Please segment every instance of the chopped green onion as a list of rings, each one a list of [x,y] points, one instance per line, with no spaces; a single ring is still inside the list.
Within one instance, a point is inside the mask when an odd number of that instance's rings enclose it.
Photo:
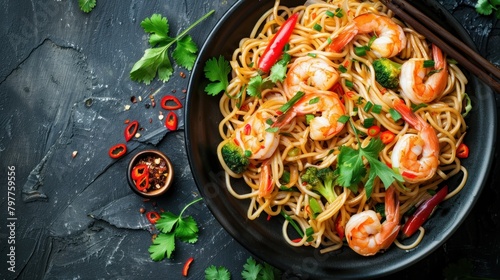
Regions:
[[[345,80],[345,83],[346,87],[351,88],[353,87],[353,82],[349,80]]]
[[[305,93],[301,91],[298,91],[290,100],[279,108],[279,110],[281,113],[285,113],[288,110],[297,102],[305,95]]]
[[[419,103],[421,104],[411,104],[411,108],[413,112],[415,112],[421,108],[424,108],[428,106],[428,105],[424,103]]]
[[[342,73],[346,73],[347,72],[347,68],[342,65],[339,65],[339,71]]]
[[[271,133],[275,133],[279,131],[279,128],[277,127],[270,127],[266,129],[265,130],[265,131]]]
[[[372,36],[369,41],[367,45],[367,49],[368,47],[367,51],[370,50],[371,46],[375,40],[376,38],[377,40],[377,36]]]
[[[317,31],[321,31],[322,30],[322,26],[321,25],[316,23],[313,27],[313,29],[315,29]]]
[[[332,43],[332,39],[329,37],[328,36],[327,43],[330,44]]]
[[[308,53],[307,55],[311,57],[316,58],[317,56],[317,54],[313,53]]]
[[[279,180],[280,182],[284,184],[288,184],[290,181],[290,172],[285,170],[283,173],[283,174]]]
[[[324,13],[329,17],[334,17],[335,15],[332,11],[328,10]]]
[[[245,150],[244,152],[244,156],[246,157],[250,157],[252,154],[253,153],[249,150]]]
[[[364,111],[368,113],[372,107],[375,105],[370,101],[368,101],[365,105],[363,109]]]
[[[396,110],[392,108],[390,108],[389,111],[390,114],[392,119],[395,121],[397,121],[401,119],[402,117],[400,113]]]
[[[337,8],[335,11],[335,16],[341,18],[343,15],[343,10],[341,8]]]
[[[376,118],[366,118],[363,123],[363,125],[365,128],[369,128],[374,125],[375,119]]]
[[[371,49],[370,48],[366,46],[359,46],[361,47],[356,47],[355,46],[354,51],[357,56],[365,56],[367,51]]]
[[[430,68],[435,66],[435,64],[434,60],[424,60],[423,65],[424,68]]]
[[[362,98],[364,97],[359,96],[357,102],[358,105],[361,105],[362,104],[364,99]]]
[[[312,227],[308,227],[306,230],[306,236],[308,237],[307,240],[309,242],[313,240],[312,234],[313,236],[314,232],[314,231]]]
[[[271,118],[267,118],[269,119],[266,119],[266,124],[270,125],[270,126],[274,124],[273,120]]]
[[[304,117],[306,117],[306,124],[309,124],[311,120],[315,118],[316,117],[312,114],[308,114]]]
[[[315,104],[319,102],[320,100],[320,98],[319,97],[315,97],[315,98],[310,99],[308,103],[309,104]]]
[[[461,115],[465,118],[472,109],[472,103],[470,98],[467,93],[464,93],[464,99],[466,103],[465,108],[465,112]]]
[[[375,104],[372,109],[372,112],[376,114],[380,114],[382,110],[382,105],[378,104]]]
[[[303,234],[302,230],[292,218],[287,214],[283,211],[280,211],[281,215],[288,221],[301,237],[305,236],[304,235],[304,232]]]
[[[345,124],[349,119],[350,117],[346,115],[343,115],[339,117],[338,122]]]

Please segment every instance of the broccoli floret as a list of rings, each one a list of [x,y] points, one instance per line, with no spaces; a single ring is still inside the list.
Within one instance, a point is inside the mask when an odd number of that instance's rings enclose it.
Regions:
[[[224,161],[231,171],[236,172],[234,173],[240,174],[244,172],[249,164],[249,160],[242,148],[236,145],[233,141],[225,143],[221,150],[221,154]]]
[[[401,71],[401,67],[402,65],[387,58],[381,58],[374,61],[373,65],[375,72],[375,77],[377,82],[384,87],[392,89],[397,88],[399,84],[399,75]]]
[[[314,167],[307,167],[304,173],[301,177],[302,181],[310,185],[312,190],[317,192],[321,194],[331,204],[337,197],[336,193],[334,192],[333,185],[336,178],[336,175],[332,169],[328,168],[319,169]]]

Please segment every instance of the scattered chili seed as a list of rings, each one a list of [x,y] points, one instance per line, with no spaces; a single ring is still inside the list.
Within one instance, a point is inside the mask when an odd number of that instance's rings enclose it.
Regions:
[[[127,104],[127,105],[124,106],[124,108],[126,111],[130,109],[131,106]]]
[[[160,121],[164,119],[164,115],[163,114],[159,114],[158,118]]]
[[[149,121],[149,123],[152,123],[152,118],[150,118]]]
[[[186,76],[186,74],[185,73],[181,71],[180,74],[180,76],[181,78],[185,78]]]
[[[135,136],[135,138],[140,138],[141,136],[141,134],[140,133],[136,133]]]
[[[137,101],[136,97],[135,96],[131,96],[130,100],[132,103],[136,103]]]
[[[141,103],[142,101],[142,96],[139,96],[138,98]]]
[[[182,92],[185,93],[187,92],[187,89],[182,89]]]
[[[72,152],[72,158],[75,158],[77,156],[78,152],[78,150],[77,152],[76,150]]]
[[[129,124],[130,122],[129,118],[128,120],[127,118],[124,122],[124,124]]]
[[[146,209],[143,207],[142,206],[139,210],[140,213],[143,214],[145,213]]]

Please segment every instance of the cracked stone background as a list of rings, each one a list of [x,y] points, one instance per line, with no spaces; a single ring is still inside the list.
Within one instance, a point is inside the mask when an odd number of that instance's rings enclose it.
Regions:
[[[173,94],[184,101],[188,79],[180,77],[180,72],[190,73],[184,69],[176,67],[172,79],[166,84],[156,81],[148,86],[130,81],[129,71],[147,47],[147,36],[138,23],[155,12],[168,17],[171,34],[177,34],[210,10],[215,9],[215,13],[190,33],[200,47],[209,31],[236,0],[203,1],[199,0],[97,0],[97,7],[88,15],[80,11],[77,0],[1,0],[0,5],[0,190],[0,275],[2,279],[131,279],[154,277],[165,279],[182,279],[181,272],[184,261],[192,255],[195,259],[190,271],[190,279],[203,279],[205,268],[211,265],[228,267],[234,279],[239,279],[243,264],[252,255],[227,234],[201,202],[188,210],[200,226],[199,241],[195,244],[176,243],[175,258],[156,263],[151,261],[147,249],[151,242],[151,228],[139,209],[154,210],[165,209],[178,214],[182,207],[198,196],[184,150],[183,111],[179,110],[180,130],[173,133],[167,131],[158,119],[159,107],[146,109],[144,105],[150,94]],[[497,176],[492,176],[471,215],[447,242],[424,260],[390,277],[396,279],[415,279],[422,274],[441,277],[444,268],[463,259],[474,267],[473,276],[500,279],[499,256],[499,196]],[[129,158],[135,151],[150,147],[160,148],[172,158],[176,175],[174,187],[166,197],[152,201],[144,201],[129,190],[124,172]],[[440,0],[442,4],[463,24],[475,42],[480,53],[495,64],[500,65],[499,26],[497,19],[477,15],[473,8],[475,1]],[[5,269],[8,249],[6,182],[7,166],[15,166],[16,192],[16,261],[15,274]],[[140,140],[128,142],[129,154],[120,160],[112,160],[106,155],[109,146],[122,141],[125,119],[138,119],[144,129]],[[491,173],[498,174],[500,167],[497,159]],[[142,97],[144,102],[132,103],[131,96]],[[125,105],[132,105],[129,111],[124,110]],[[79,151],[74,159],[72,151]]]

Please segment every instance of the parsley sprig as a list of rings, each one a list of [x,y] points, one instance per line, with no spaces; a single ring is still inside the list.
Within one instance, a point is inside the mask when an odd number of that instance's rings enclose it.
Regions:
[[[225,92],[229,84],[228,76],[231,71],[231,67],[229,62],[220,54],[219,58],[212,58],[206,61],[204,68],[205,75],[210,82],[205,88],[205,92],[209,95],[215,96],[216,95],[223,91]]]
[[[478,1],[475,6],[476,12],[482,15],[486,15],[486,16],[490,15],[494,13],[495,17],[499,19],[500,19],[500,9],[499,11],[500,4],[500,0],[478,0]]]
[[[177,64],[189,70],[193,68],[198,48],[190,35],[186,35],[189,31],[209,16],[215,12],[212,10],[206,14],[191,25],[177,36],[173,38],[168,35],[169,31],[169,26],[167,18],[159,14],[154,14],[149,18],[144,19],[140,24],[146,33],[150,33],[149,42],[151,48],[147,49],[141,59],[135,63],[130,72],[130,78],[135,81],[142,82],[148,84],[154,79],[157,74],[159,79],[164,82],[168,81],[173,73],[173,67],[168,55],[169,48],[176,44],[175,48],[172,52],[172,57]]]
[[[80,8],[83,12],[88,13],[96,6],[96,0],[78,0],[78,3]]]
[[[339,175],[336,181],[339,185],[349,188],[355,192],[357,191],[357,186],[366,176],[368,173],[368,178],[365,184],[366,197],[369,198],[373,190],[373,185],[374,181],[377,176],[381,179],[385,187],[387,188],[396,180],[403,183],[403,179],[401,175],[390,168],[379,160],[379,153],[383,150],[384,145],[381,139],[377,137],[378,138],[372,138],[366,147],[361,147],[361,143],[358,138],[359,146],[357,150],[351,147],[344,146],[340,147],[340,152],[338,156],[338,165],[336,171]],[[363,162],[363,158],[368,161],[370,167],[368,170]],[[350,123],[355,132],[356,130],[351,121]]]
[[[198,239],[198,227],[196,222],[193,217],[189,216],[183,217],[184,211],[190,206],[197,202],[202,200],[202,198],[198,198],[185,206],[179,215],[176,215],[170,212],[164,212],[160,214],[160,218],[155,225],[159,233],[153,241],[148,250],[153,261],[160,261],[166,257],[170,259],[175,248],[175,237],[186,243],[195,243]]]

